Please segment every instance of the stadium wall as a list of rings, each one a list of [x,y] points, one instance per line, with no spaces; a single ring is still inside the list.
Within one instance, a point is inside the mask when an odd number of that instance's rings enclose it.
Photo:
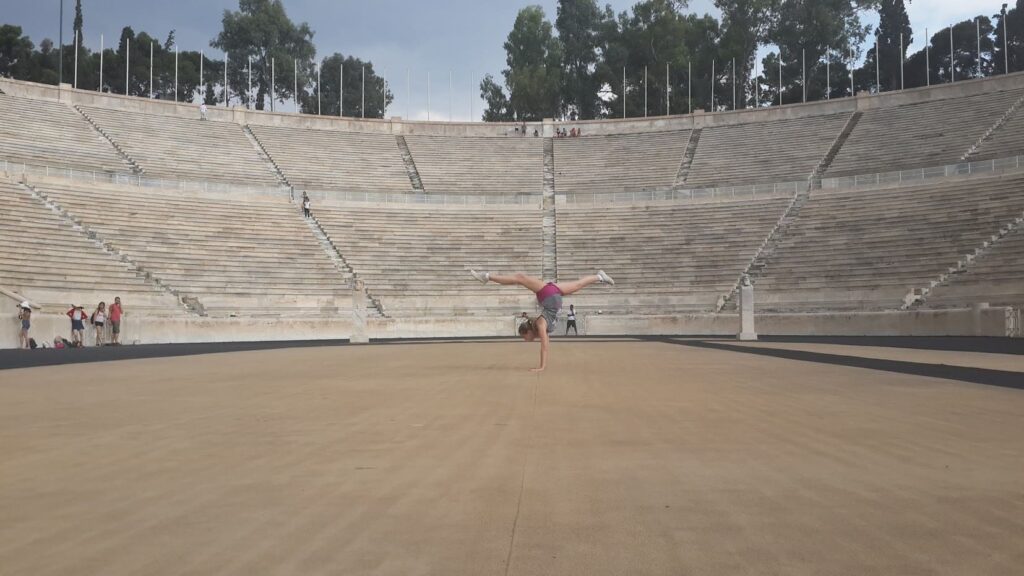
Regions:
[[[991,308],[843,313],[763,314],[756,317],[756,331],[761,335],[816,336],[985,336],[994,337],[1019,336],[1020,311],[1010,308]],[[124,320],[122,343],[133,344],[349,339],[352,333],[352,322],[348,319],[171,318],[135,317],[129,315]],[[581,334],[595,336],[696,336],[733,337],[739,332],[739,316],[732,314],[689,314],[658,316],[580,316]],[[372,318],[367,320],[367,331],[371,339],[498,337],[515,337],[516,321],[515,317],[461,317],[457,318]],[[70,339],[68,318],[62,314],[33,314],[31,335],[37,342],[51,345],[55,335]],[[0,314],[0,348],[17,348],[19,323],[16,313]],[[93,331],[86,329],[86,344],[93,344]]]
[[[909,104],[937,99],[963,97],[986,92],[1024,88],[1024,72],[878,94],[862,94],[851,98],[713,113],[695,109],[694,114],[640,118],[561,122],[549,119],[539,122],[527,123],[528,131],[538,129],[546,136],[552,136],[557,127],[579,127],[585,135],[614,134],[679,130],[843,113]],[[208,112],[210,119],[245,124],[402,135],[416,134],[458,136],[506,136],[520,123],[448,122],[411,121],[396,117],[388,119],[365,119],[250,110],[238,107],[226,108],[212,105]],[[0,88],[10,95],[62,101],[72,104],[190,118],[198,117],[197,105],[179,103],[72,89],[68,84],[60,90],[55,86],[0,78]]]

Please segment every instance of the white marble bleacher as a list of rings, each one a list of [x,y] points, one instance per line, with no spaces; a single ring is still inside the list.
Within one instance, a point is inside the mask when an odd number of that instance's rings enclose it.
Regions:
[[[782,311],[898,309],[911,289],[925,287],[1024,210],[1024,175],[1010,177],[983,177],[931,182],[915,186],[841,192],[814,192],[787,231],[755,282],[757,309]]]
[[[987,303],[993,306],[1011,306],[1024,309],[1024,228],[1018,227],[994,244],[978,258],[972,262],[964,272],[951,276],[947,282],[936,287],[927,296],[926,305],[933,308],[962,307],[980,303]]]
[[[105,242],[140,265],[183,296],[197,297],[209,316],[291,317],[296,316],[337,317],[351,310],[350,277],[339,272],[302,219],[301,212],[285,198],[235,200],[225,197],[161,193],[139,188],[47,185],[40,188],[46,195],[97,233]]]
[[[357,275],[364,280],[370,293],[381,300],[388,315],[396,317],[473,315],[482,316],[510,316],[535,309],[535,298],[522,288],[479,283],[468,274],[467,268],[509,273],[519,271],[539,276],[542,269],[542,249],[541,212],[538,208],[500,207],[380,207],[369,205],[351,204],[335,206],[320,205],[315,208],[316,217]]]
[[[913,169],[956,163],[1010,107],[1023,93],[1019,90],[1007,90],[962,97],[936,100],[899,106],[883,107],[865,110],[857,125],[827,170],[825,177],[835,177]]]
[[[391,192],[395,193],[412,192],[412,187],[394,135],[352,132],[337,130],[308,129],[257,125],[253,124],[249,127],[290,183],[298,190]]]
[[[672,187],[685,154],[690,132],[686,130],[674,131],[558,138],[554,140],[555,187],[558,194],[583,193],[612,193],[650,189],[664,189]]]
[[[198,110],[193,118],[82,106],[79,108],[142,169],[145,177],[272,186],[279,186],[279,181],[271,166],[248,139],[239,125],[233,122],[207,121],[200,120]]]
[[[0,286],[22,295],[43,308],[44,312],[60,314],[73,304],[94,308],[100,301],[112,302],[115,296],[120,296],[125,305],[132,313],[162,316],[180,316],[186,313],[176,298],[142,278],[126,264],[103,249],[32,196],[28,190],[6,180],[0,180],[0,200],[5,208],[0,213]]]
[[[0,94],[0,160],[56,167],[70,167],[102,172],[129,173],[132,169],[118,154],[114,147],[75,110],[66,104],[47,100]]]
[[[704,128],[685,184],[685,188],[728,186],[798,181],[806,181],[824,157],[850,117],[849,113],[837,114]]]
[[[405,139],[412,155],[425,190],[429,193],[500,195],[540,195],[543,190],[543,138],[528,136],[511,136],[487,137],[406,135]]]
[[[790,199],[777,199],[658,205],[559,206],[557,217],[558,270],[559,280],[570,280],[602,268],[616,279],[616,285],[610,289],[587,290],[566,300],[566,306],[573,302],[582,313],[627,314],[672,314],[684,312],[714,311],[719,297],[728,293],[784,211]]]

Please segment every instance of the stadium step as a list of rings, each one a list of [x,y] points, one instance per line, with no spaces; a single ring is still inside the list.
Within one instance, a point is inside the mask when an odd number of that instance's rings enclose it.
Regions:
[[[121,157],[130,167],[133,173],[141,175],[144,171],[134,159],[124,150],[87,114],[77,105],[74,105],[73,108],[86,119],[91,126],[107,141],[108,141]]]
[[[698,147],[702,132],[702,129],[698,128],[691,131],[689,137],[684,155],[682,159],[674,182],[673,189],[679,190],[684,188]]]
[[[544,171],[543,188],[543,203],[544,213],[542,219],[543,241],[543,275],[545,279],[557,279],[557,236],[555,190],[555,163],[553,138],[547,136],[544,141],[544,156],[543,167]]]
[[[260,158],[267,162],[272,171],[276,176],[280,183],[290,188],[294,189],[283,172],[263,145],[259,138],[254,134],[249,125],[243,125],[243,132],[253,146]]]
[[[313,234],[339,272],[346,278],[352,278],[354,283],[359,282],[359,278],[324,229],[317,218],[314,216],[305,220]],[[363,309],[372,311],[371,317],[387,317],[380,299],[373,296],[365,286],[361,291],[364,297]]]
[[[833,161],[853,131],[863,115],[861,111],[857,111],[852,114],[847,121],[843,129],[837,137],[826,154],[819,163],[811,175],[810,180],[812,189],[820,189],[822,178],[831,165]]]
[[[401,135],[396,135],[396,142],[399,149],[408,175],[412,186],[415,191],[421,192],[425,191],[419,172],[405,137]]]
[[[172,296],[180,303],[187,312],[201,315],[201,306],[196,307],[190,304],[187,296],[183,296],[142,267],[138,263],[109,244],[101,237],[58,204],[34,187],[27,184],[20,185],[38,202],[54,213],[105,253],[126,264],[136,275],[147,283]],[[192,298],[197,305],[198,299]]]
[[[970,162],[985,142],[989,140],[995,132],[1001,128],[1024,104],[1024,95],[1014,102],[1006,112],[982,135],[960,159],[961,162]]]
[[[928,285],[910,290],[904,298],[904,302],[900,309],[906,310],[920,307],[926,303],[930,294],[937,288],[943,287],[956,277],[969,271],[974,264],[988,253],[1005,238],[1018,229],[1024,229],[1024,211],[1010,222],[1004,225],[970,253],[966,254],[952,266],[936,278],[930,281]]]

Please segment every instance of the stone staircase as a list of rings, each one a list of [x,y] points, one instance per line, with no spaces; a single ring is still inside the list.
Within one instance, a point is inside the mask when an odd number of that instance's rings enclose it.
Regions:
[[[689,137],[683,159],[681,161],[673,186],[675,190],[683,189],[687,180],[699,142],[702,133],[702,129],[698,128],[691,131]]]
[[[124,150],[85,112],[76,104],[71,107],[84,117],[95,130],[107,140],[125,162],[129,164],[133,173],[141,175],[145,172],[132,157]]]
[[[758,249],[754,256],[740,275],[728,294],[723,295],[719,300],[716,306],[716,312],[733,311],[737,310],[739,289],[744,277],[749,277],[752,284],[756,284],[756,280],[767,266],[782,238],[784,238],[789,228],[797,219],[802,208],[810,198],[809,190],[802,190],[795,195],[772,230]]]
[[[1023,95],[1013,103],[1010,107],[963,155],[960,159],[961,162],[969,162],[977,153],[983,144],[991,138],[992,134],[1001,128],[1017,111],[1024,103],[1024,95]]]
[[[905,296],[901,309],[905,310],[917,308],[925,304],[930,293],[937,288],[946,284],[956,276],[966,273],[977,260],[984,257],[989,251],[1008,235],[1024,226],[1024,213],[1022,213],[1002,227],[971,252],[965,255],[952,266],[945,271],[941,273],[926,286],[913,289]]]
[[[115,248],[90,228],[67,211],[60,205],[51,199],[44,193],[27,183],[19,183],[37,201],[59,217],[73,228],[87,238],[101,250],[127,265],[136,275],[165,293],[172,295],[182,306],[185,311],[195,315],[204,316],[205,312],[200,301],[194,296],[180,294],[177,290],[167,285],[132,259]]]
[[[404,136],[396,135],[396,142],[399,149],[408,175],[413,189],[418,192],[425,192],[420,175],[410,149]]]
[[[844,127],[830,147],[829,150],[816,167],[810,176],[809,179],[811,189],[820,189],[823,176],[828,169],[859,122],[864,113],[858,111],[853,113],[847,121]]]
[[[557,280],[557,235],[555,189],[555,169],[554,146],[553,138],[547,137],[544,142],[543,183],[543,222],[542,226],[543,234],[543,279]]]
[[[243,125],[243,132],[253,146],[260,158],[266,162],[271,170],[276,176],[279,182],[283,185],[293,189],[293,187],[281,169],[267,151],[260,140],[252,131],[248,125]]]
[[[350,289],[356,278],[356,274],[323,228],[319,221],[314,216],[305,220],[311,231],[336,268],[349,284]],[[372,296],[369,290],[364,287],[362,291],[364,299],[362,308],[371,311],[369,317],[387,317],[380,299]]]

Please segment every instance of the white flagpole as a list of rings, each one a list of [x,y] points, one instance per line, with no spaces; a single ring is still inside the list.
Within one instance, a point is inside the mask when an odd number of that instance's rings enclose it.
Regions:
[[[623,118],[626,118],[626,68],[624,65],[623,70],[623,95],[622,93],[623,101]]]
[[[826,49],[826,85],[827,83],[826,92],[826,100],[830,100],[830,50]]]
[[[383,87],[382,98],[382,118],[386,118],[387,114],[387,98],[388,88],[387,71],[385,68],[382,72]]]
[[[408,120],[411,113],[411,69],[407,67],[407,101],[406,120]]]
[[[670,100],[670,82],[669,63],[666,63],[666,116],[671,115]]]
[[[710,111],[712,112],[716,111],[715,100],[715,66],[716,62],[713,58],[712,63],[711,86]]]
[[[950,46],[951,54],[950,69],[950,73],[951,83],[955,82],[955,68],[953,36],[953,27],[952,23],[949,27],[950,35]]]
[[[205,60],[203,50],[200,53],[200,88],[201,92],[205,92],[204,73],[204,62]]]
[[[276,89],[276,64],[275,59],[276,58],[272,57],[271,62],[272,73],[271,90],[271,111],[273,112],[275,109]]]
[[[427,120],[430,121],[431,117],[431,92],[430,73],[428,70],[426,74],[427,86]]]
[[[251,108],[251,103],[253,99],[252,90],[252,58],[250,54],[247,63],[248,85],[247,95],[246,93],[247,101],[247,108]]]
[[[855,63],[854,58],[854,53],[852,47],[850,50],[850,70],[849,74],[850,78],[851,93],[851,97],[855,96],[854,73],[854,67],[853,69]]]
[[[733,106],[733,110],[736,111],[736,89],[735,66],[735,58],[733,58],[731,63],[732,67],[732,86]]]
[[[177,45],[175,45],[175,71],[174,94],[174,99],[176,103],[178,100],[178,73],[179,53],[179,49]]]
[[[474,112],[474,86],[475,74],[471,72],[470,77],[470,89],[469,93],[470,99],[470,109],[469,122],[473,122]]]
[[[648,68],[645,64],[644,71],[644,117],[646,118],[648,115]]]
[[[881,93],[880,78],[880,37],[876,33],[876,93]]]
[[[128,95],[129,89],[129,84],[130,44],[130,38],[126,38],[126,68],[125,75],[126,79],[125,84],[125,95]]]
[[[449,75],[449,115],[448,120],[449,122],[453,121],[453,72],[450,68]]]
[[[224,102],[224,106],[227,107],[229,106],[229,96],[228,71],[229,57],[227,53],[225,53],[224,58],[224,80],[223,84]]]
[[[298,113],[300,109],[299,104],[299,98],[298,91],[297,87],[298,69],[297,59],[294,59],[293,76],[293,98],[295,102],[296,112]]]
[[[74,74],[73,87],[77,90],[77,80],[78,64],[79,42],[79,35],[77,30],[75,30],[75,35],[74,42],[75,46],[74,65]]]
[[[317,104],[318,102],[317,114],[320,115],[321,113],[321,65],[319,61],[316,63],[317,69]]]
[[[779,58],[779,104],[781,107],[783,100],[782,74],[783,65],[781,55],[781,51],[780,49]]]
[[[1008,52],[1007,35],[1006,12],[1004,9],[1003,13],[1004,37],[1004,74],[1009,74],[1008,65]]]
[[[361,71],[361,117],[365,119],[365,64]]]
[[[99,77],[98,91],[102,93],[103,91],[103,73],[104,51],[104,37],[102,33],[101,36],[100,62]]]
[[[926,86],[930,86],[930,38],[928,35],[928,30],[926,27],[925,35],[926,43],[925,47],[926,57]]]
[[[692,106],[692,61],[689,61],[688,64],[688,102],[689,114],[692,114],[693,111]]]
[[[339,117],[343,117],[343,102],[344,80],[344,66],[342,62],[339,67]]]
[[[977,61],[978,71],[977,78],[982,76],[981,45],[980,26],[980,17],[976,17],[977,43]]]
[[[149,96],[151,100],[154,94],[153,83],[153,70],[154,66],[153,59],[153,44],[151,41],[150,60],[149,88]]]
[[[760,107],[759,96],[760,96],[759,91],[758,68],[758,60],[755,53],[754,65],[753,70],[753,79],[755,90],[755,94],[754,107],[755,109]]]
[[[901,84],[900,91],[904,90],[904,67],[905,63],[904,50],[904,36],[902,32],[900,34],[900,56],[901,64],[900,71],[901,75],[900,80],[901,80]]]
[[[806,49],[802,49],[802,78],[801,82],[802,86],[802,102],[806,103],[807,94],[806,85]]]

